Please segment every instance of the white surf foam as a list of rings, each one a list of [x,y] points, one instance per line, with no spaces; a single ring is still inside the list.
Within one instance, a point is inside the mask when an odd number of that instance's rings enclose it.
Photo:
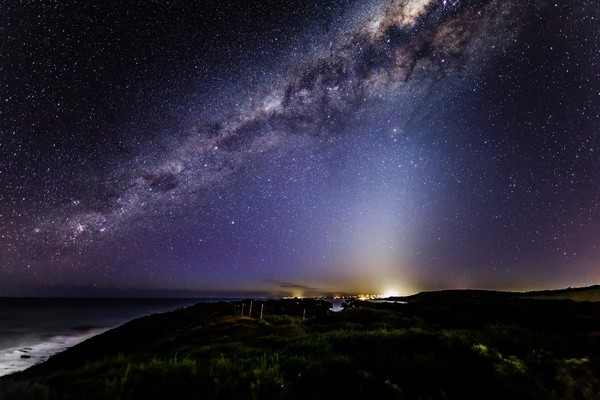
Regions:
[[[57,335],[42,341],[35,341],[33,339],[29,342],[16,347],[0,348],[0,376],[7,375],[16,372],[24,370],[29,367],[47,360],[49,357],[107,330],[108,328],[102,329],[94,329],[81,334],[71,335]]]

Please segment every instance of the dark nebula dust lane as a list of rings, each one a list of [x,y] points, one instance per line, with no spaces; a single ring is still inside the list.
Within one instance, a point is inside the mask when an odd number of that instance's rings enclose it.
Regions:
[[[140,2],[93,5],[47,3],[2,5],[0,76],[0,294],[69,293],[72,287],[100,287],[104,290],[181,290],[216,293],[251,292],[303,295],[342,292],[403,293],[432,288],[463,287],[522,289],[595,284],[600,277],[600,139],[598,4],[592,0],[568,4],[550,2],[418,0],[324,3],[306,0],[290,6],[267,1],[232,5]]]

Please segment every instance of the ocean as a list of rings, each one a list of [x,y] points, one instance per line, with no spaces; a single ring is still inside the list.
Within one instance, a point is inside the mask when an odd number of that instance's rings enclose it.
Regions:
[[[0,376],[23,370],[47,359],[51,356],[86,339],[141,316],[168,311],[187,306],[203,301],[214,301],[218,299],[69,299],[47,298],[0,298]]]

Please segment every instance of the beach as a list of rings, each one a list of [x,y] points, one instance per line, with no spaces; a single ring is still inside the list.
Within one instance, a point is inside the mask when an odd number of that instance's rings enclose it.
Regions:
[[[155,313],[169,311],[194,304],[200,299],[91,299],[27,298],[0,298],[0,377],[20,371],[46,360],[51,356],[92,337],[138,317]]]

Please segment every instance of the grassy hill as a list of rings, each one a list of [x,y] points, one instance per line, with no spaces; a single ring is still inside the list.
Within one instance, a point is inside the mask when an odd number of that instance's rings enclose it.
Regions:
[[[579,288],[570,288],[558,290],[553,290],[529,292],[523,293],[521,297],[551,300],[562,300],[585,301],[596,302],[600,301],[600,285],[594,285],[594,286]]]
[[[0,399],[13,399],[358,399],[600,399],[600,303],[520,298],[502,292],[451,291],[419,296],[404,304],[349,301],[343,312],[331,313],[327,302],[305,299],[253,302],[253,317],[241,316],[241,303],[221,303],[201,304],[177,311],[140,318],[82,343],[29,370],[0,379]],[[263,304],[265,312],[262,321],[258,313]],[[249,300],[244,305],[247,315]]]
[[[522,292],[512,292],[488,290],[466,289],[458,289],[422,292],[408,296],[401,296],[389,297],[387,300],[408,302],[423,301],[439,298],[448,300],[456,298],[463,299],[469,298],[490,300],[495,299],[509,299],[513,298],[530,299],[557,300],[569,300],[583,302],[596,302],[600,301],[600,284],[586,287],[536,291]]]

